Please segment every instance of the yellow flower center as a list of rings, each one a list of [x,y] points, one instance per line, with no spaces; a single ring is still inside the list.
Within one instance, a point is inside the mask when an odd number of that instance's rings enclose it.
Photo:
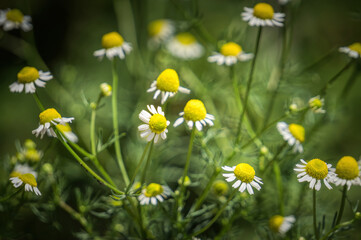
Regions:
[[[359,42],[357,42],[352,44],[348,47],[351,49],[351,50],[357,52],[360,56],[361,54],[361,43]]]
[[[249,183],[253,181],[255,175],[255,171],[253,167],[248,164],[244,163],[241,163],[237,165],[234,171],[234,173],[237,178],[238,179],[242,181],[242,182]]]
[[[206,109],[202,101],[194,99],[190,100],[190,102],[189,100],[184,108],[184,119],[188,121],[190,120],[193,121],[199,121],[205,119],[206,115]]]
[[[272,6],[266,3],[259,3],[257,4],[256,4],[253,10],[253,15],[258,18],[263,19],[272,19],[274,14],[274,10]]]
[[[54,108],[50,108],[45,110],[39,114],[40,124],[44,125],[45,123],[50,122],[54,119],[59,118],[61,118],[61,116]]]
[[[159,134],[163,132],[166,129],[167,125],[167,121],[165,117],[163,115],[159,114],[156,114],[152,115],[149,121],[149,128],[150,128],[152,132]]]
[[[37,162],[39,161],[41,156],[39,152],[35,149],[30,149],[26,150],[25,154],[25,158],[33,162]]]
[[[20,172],[14,171],[10,173],[10,178],[14,177],[18,177],[22,174]]]
[[[35,149],[36,147],[36,143],[30,139],[26,139],[24,144],[25,148],[30,149]]]
[[[317,98],[316,98],[312,100],[309,104],[311,108],[316,108],[318,109],[322,107],[322,103],[321,99]]]
[[[29,83],[33,82],[37,79],[39,78],[39,73],[37,69],[33,67],[24,67],[19,71],[17,75],[18,81],[18,82],[23,83]]]
[[[242,51],[242,50],[241,46],[233,42],[228,42],[222,46],[220,51],[222,55],[227,56],[235,56],[239,55]]]
[[[280,227],[282,224],[284,220],[284,217],[283,217],[279,215],[274,215],[276,216],[271,217],[269,221],[269,228],[274,232],[279,232]]]
[[[313,159],[307,163],[306,167],[306,171],[308,175],[314,178],[319,179],[324,179],[328,174],[328,169],[327,164],[323,161],[319,159]]]
[[[18,176],[20,180],[21,180],[26,184],[28,184],[32,186],[33,187],[37,187],[37,183],[35,177],[30,173],[25,173],[27,174],[23,174],[19,176]]]
[[[296,124],[290,124],[289,126],[289,130],[291,134],[292,134],[294,138],[298,140],[298,141],[302,143],[303,141],[304,143],[305,137],[305,130],[303,126]]]
[[[156,21],[152,21],[148,26],[148,30],[149,36],[153,37],[158,35],[162,30],[164,26],[167,23],[163,20],[154,20]]]
[[[118,47],[122,45],[124,41],[123,37],[118,33],[116,32],[111,32],[104,35],[103,34],[102,40],[102,44],[103,48],[107,49],[115,47]]]
[[[184,45],[189,45],[195,43],[196,41],[195,37],[191,34],[187,32],[183,33],[180,33],[176,35],[176,39],[181,43]]]
[[[7,21],[8,20],[9,20],[13,22],[20,23],[23,21],[24,16],[22,12],[20,10],[16,9],[11,9],[13,10],[9,10],[6,14]]]
[[[72,130],[69,124],[67,123],[64,125],[60,124],[56,125],[57,129],[63,133],[69,132],[73,131]]]
[[[225,195],[228,191],[228,189],[229,189],[227,184],[223,181],[219,180],[220,181],[216,181],[213,185],[213,190],[215,194],[215,195],[220,196],[221,196]]]
[[[163,193],[163,188],[160,184],[153,183],[149,184],[146,188],[146,190],[144,194],[144,195],[149,198],[150,197],[154,197],[159,195]]]
[[[336,166],[336,173],[338,176],[338,177],[343,179],[350,180],[354,179],[359,176],[359,167],[357,162],[353,157],[349,156],[343,156],[338,162]]]
[[[159,90],[167,92],[177,92],[179,87],[179,79],[178,75],[176,71],[172,69],[166,69],[158,76],[156,85]]]

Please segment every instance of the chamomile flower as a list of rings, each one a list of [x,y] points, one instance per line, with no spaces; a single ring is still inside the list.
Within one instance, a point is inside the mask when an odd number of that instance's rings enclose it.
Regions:
[[[201,131],[204,125],[205,127],[208,123],[208,125],[213,126],[213,120],[215,120],[214,116],[210,114],[208,114],[204,105],[202,101],[195,99],[193,99],[188,101],[184,108],[184,111],[178,114],[182,117],[177,119],[173,125],[175,127],[179,126],[181,124],[185,121],[190,129],[192,129],[194,125],[195,125],[199,132],[200,131]]]
[[[337,186],[341,185],[342,186],[347,185],[348,189],[349,190],[352,185],[361,185],[361,161],[357,162],[354,157],[348,156],[343,156],[338,162],[336,166],[336,168],[332,168],[331,171],[335,173],[336,175],[333,180],[333,183]]]
[[[214,182],[212,186],[212,190],[215,195],[221,197],[219,196],[224,196],[228,193],[229,189],[229,188],[226,182],[222,180],[218,180]]]
[[[338,48],[340,52],[348,54],[349,57],[354,58],[360,58],[361,54],[361,44],[360,42],[356,42],[348,46]]]
[[[308,102],[309,106],[315,114],[316,113],[323,113],[327,112],[323,109],[322,108],[324,105],[324,100],[322,97],[321,99],[319,95],[314,97],[308,100],[310,101]]]
[[[9,87],[11,92],[16,92],[21,93],[24,89],[25,87],[25,93],[33,93],[37,90],[36,89],[35,85],[39,87],[45,87],[46,83],[46,81],[50,80],[54,77],[49,73],[51,72],[44,72],[33,67],[28,66],[23,68],[18,72],[17,77],[18,80],[10,85]]]
[[[161,107],[159,106],[158,105],[157,109],[152,105],[147,105],[149,112],[143,109],[139,115],[139,119],[145,123],[137,127],[140,132],[140,137],[145,138],[148,142],[153,140],[154,138],[154,143],[157,143],[160,137],[164,140],[167,138],[166,134],[168,131],[167,127],[170,123],[165,117]]]
[[[36,179],[37,175],[37,172],[31,167],[26,164],[16,164],[15,168],[13,170],[10,174],[10,176],[11,178],[20,176],[20,175],[29,173],[33,175]]]
[[[222,169],[229,172],[233,172],[231,173],[226,173],[222,174],[226,179],[227,182],[231,182],[235,180],[237,181],[232,185],[232,187],[237,189],[238,187],[240,192],[244,192],[247,188],[248,193],[252,195],[254,192],[252,187],[256,188],[259,191],[261,188],[260,184],[264,184],[263,183],[260,177],[255,176],[255,171],[253,167],[248,164],[244,163],[241,163],[236,166],[231,167],[227,166],[223,166]]]
[[[280,215],[275,215],[271,217],[269,221],[269,227],[273,232],[278,233],[282,236],[283,236],[289,231],[296,220],[294,216],[288,216],[284,217]]]
[[[283,25],[285,14],[283,13],[275,13],[273,8],[270,4],[266,3],[259,3],[254,6],[254,8],[249,8],[245,7],[244,10],[246,11],[241,14],[243,20],[247,22],[251,26],[275,26],[282,27]]]
[[[72,132],[72,130],[69,124],[67,123],[63,124],[65,125],[60,124],[56,125],[56,128],[68,139],[72,142],[74,143],[78,142],[78,138],[76,134]],[[66,140],[65,138],[64,140]]]
[[[24,173],[26,174],[21,174],[15,177],[11,177],[9,180],[11,181],[15,188],[16,188],[20,187],[24,182],[25,186],[25,191],[30,191],[35,193],[35,194],[40,196],[41,194],[41,193],[37,187],[37,183],[36,179],[34,175],[30,173]]]
[[[190,94],[190,90],[186,88],[179,86],[179,77],[176,71],[172,69],[166,69],[161,73],[155,81],[153,81],[150,87],[147,91],[148,92],[155,92],[154,95],[153,99],[155,99],[159,96],[160,92],[162,96],[161,103],[162,104],[164,104],[168,97],[173,97],[178,91],[186,94]]]
[[[175,32],[175,28],[174,24],[171,20],[163,19],[159,19],[153,21],[149,23],[148,28],[148,34],[150,38],[148,42],[149,46],[152,47],[156,47],[168,40],[174,33]]]
[[[23,14],[19,9],[9,9],[5,10],[0,10],[0,26],[3,25],[3,27],[4,31],[8,31],[21,28],[22,30],[26,32],[32,30],[31,17]]]
[[[230,66],[237,63],[237,61],[247,61],[253,58],[253,54],[244,53],[241,46],[236,43],[232,42],[228,42],[221,46],[220,53],[216,52],[211,56],[207,58],[209,62],[215,62],[219,65],[223,65],[224,64],[228,66]]]
[[[104,35],[103,34],[102,41],[102,45],[103,49],[102,49],[95,51],[93,55],[101,60],[105,55],[108,59],[112,60],[114,57],[118,56],[120,59],[124,59],[126,54],[128,54],[131,52],[132,48],[130,43],[124,41],[123,37],[118,33],[116,32],[111,32]]]
[[[167,48],[170,53],[174,56],[183,59],[187,60],[190,59],[195,59],[201,57],[204,51],[203,47],[196,39],[193,35],[187,32],[183,32],[185,33],[180,33],[171,39],[167,45]]]
[[[313,159],[308,162],[307,162],[302,159],[300,160],[302,164],[296,164],[296,168],[294,168],[294,171],[298,172],[298,173],[297,177],[299,182],[309,182],[309,188],[319,191],[321,187],[321,181],[322,179],[325,185],[328,189],[332,189],[332,188],[329,183],[329,181],[333,182],[334,175],[335,174],[330,171],[331,167],[331,164],[327,164],[327,163],[319,159]]]
[[[39,114],[40,124],[38,128],[32,131],[33,134],[37,137],[38,137],[40,133],[40,138],[43,138],[44,134],[48,132],[48,134],[54,137],[56,137],[56,133],[54,131],[52,127],[57,125],[60,124],[65,125],[66,123],[73,122],[71,121],[75,119],[73,117],[67,118],[61,117],[61,116],[54,108],[50,108],[45,110]]]
[[[150,183],[149,185],[142,190],[141,195],[139,195],[138,200],[139,200],[141,205],[147,205],[151,204],[153,205],[157,205],[157,201],[162,202],[171,194],[171,190],[166,186],[155,183]]]
[[[302,143],[304,142],[305,138],[305,131],[304,127],[298,124],[294,124],[294,123],[288,125],[287,123],[283,122],[278,122],[277,124],[277,128],[279,132],[283,137],[284,140],[287,141],[290,146],[293,146],[293,152],[297,152],[301,153],[303,152],[303,148]]]

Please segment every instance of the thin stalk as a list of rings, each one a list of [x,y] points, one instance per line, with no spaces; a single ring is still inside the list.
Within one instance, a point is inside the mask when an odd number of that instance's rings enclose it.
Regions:
[[[230,68],[230,79],[232,79],[233,87],[233,89],[237,106],[240,112],[242,112],[242,104],[239,90],[238,83],[238,79],[236,77],[234,66],[233,64]]]
[[[241,130],[244,117],[245,114],[247,110],[248,101],[252,83],[253,79],[253,75],[255,67],[256,60],[258,55],[259,46],[261,37],[262,30],[262,26],[260,26],[258,30],[257,38],[256,43],[254,54],[254,57],[252,63],[248,81],[246,89],[245,96],[242,113],[241,114],[238,127],[238,131],[236,140],[236,144],[238,144],[240,142],[241,136]]]
[[[344,185],[342,193],[340,208],[338,214],[338,218],[337,216],[336,224],[334,225],[338,225],[341,221],[345,205],[345,201],[347,196],[347,185]]]
[[[96,114],[96,110],[94,109],[93,108],[91,113],[90,130],[90,137],[91,147],[91,151],[94,156],[96,156],[97,153],[96,148],[95,131],[95,126]]]
[[[130,189],[132,184],[133,184],[138,172],[139,171],[144,159],[147,152],[149,148],[152,143],[152,141],[150,142],[148,142],[139,161],[132,178],[131,177],[130,183],[127,188],[125,192],[126,192],[127,194]]]
[[[119,194],[123,194],[125,193],[121,191],[112,185],[107,182],[92,170],[77,154],[68,144],[68,143],[63,140],[62,136],[57,129],[54,129],[58,139],[64,146],[69,152],[78,162],[81,166],[82,166],[99,182],[103,184],[107,187],[114,191],[115,193]]]
[[[150,162],[151,156],[153,149],[154,143],[154,139],[149,143],[151,143],[150,145],[150,149],[148,155],[148,157],[146,163],[141,179],[141,185],[145,182],[146,176],[146,174],[148,170]]]
[[[232,193],[227,200],[219,210],[215,216],[213,218],[207,225],[195,233],[191,236],[194,237],[202,233],[207,230],[207,229],[213,225],[213,224],[219,217],[223,212],[225,208],[226,208],[228,204],[232,199],[235,194],[238,190],[239,189],[234,189]]]
[[[287,146],[287,142],[285,141],[281,146],[277,152],[272,159],[272,160],[269,161],[264,170],[265,173],[267,169],[273,164],[281,153]]]
[[[279,209],[281,217],[282,216],[284,216],[284,211],[283,194],[283,189],[282,178],[280,168],[278,162],[273,163],[274,171],[276,182],[277,187],[278,191]]]
[[[316,191],[317,190],[313,189],[313,223],[314,231],[315,239],[318,240],[319,238],[317,223],[316,214]]]
[[[44,111],[45,109],[38,96],[37,92],[36,92],[32,94],[37,105],[41,111]]]
[[[63,200],[59,200],[58,203],[59,206],[68,213],[82,225],[86,231],[90,234],[92,233],[92,230],[90,225],[85,217],[84,217],[70,206],[65,202]]]
[[[129,178],[122,158],[119,139],[118,114],[117,108],[118,84],[118,76],[116,68],[116,64],[115,57],[112,61],[112,68],[113,82],[112,103],[113,123],[114,132],[115,140],[115,151],[118,164],[124,181],[125,185],[129,185]]]

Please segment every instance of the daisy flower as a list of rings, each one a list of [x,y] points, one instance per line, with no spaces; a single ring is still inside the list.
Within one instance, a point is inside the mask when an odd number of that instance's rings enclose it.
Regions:
[[[333,183],[337,186],[341,185],[342,186],[347,185],[349,190],[352,185],[361,185],[361,176],[360,172],[361,168],[361,161],[357,162],[354,157],[348,156],[343,156],[338,162],[336,166],[336,168],[332,168],[331,171],[335,173],[336,175],[333,180]]]
[[[284,217],[279,215],[275,215],[271,217],[269,221],[269,227],[273,232],[278,233],[282,236],[283,236],[289,231],[296,220],[294,216],[288,216]]]
[[[124,59],[126,54],[128,54],[131,52],[132,48],[130,43],[124,41],[123,37],[118,33],[116,32],[111,32],[104,35],[103,34],[102,41],[102,45],[103,49],[102,49],[95,51],[93,55],[101,59],[105,56],[109,59],[111,60],[115,57],[117,56],[121,59]]]
[[[244,10],[246,11],[241,14],[243,20],[247,22],[251,26],[275,26],[282,27],[283,25],[285,14],[283,13],[274,13],[274,9],[273,8],[270,4],[264,3],[259,3],[254,6],[254,8],[249,8],[245,7]]]
[[[150,87],[147,91],[148,92],[153,92],[155,91],[153,99],[155,99],[159,96],[160,92],[162,95],[161,104],[164,104],[168,97],[172,97],[179,91],[183,93],[188,94],[190,93],[190,90],[186,88],[179,86],[179,77],[176,71],[172,69],[166,69],[161,73],[155,81],[153,81]]]
[[[170,53],[174,56],[185,60],[198,58],[202,56],[204,50],[202,45],[201,44],[197,42],[196,38],[191,34],[187,32],[183,32],[185,33],[180,33],[171,39],[167,45],[167,48]]]
[[[48,132],[48,134],[54,137],[56,137],[56,133],[54,131],[52,127],[57,125],[60,124],[64,125],[69,122],[73,122],[71,121],[75,119],[73,117],[67,118],[61,117],[61,116],[54,108],[50,108],[45,110],[39,114],[40,124],[38,128],[32,131],[33,134],[37,137],[38,137],[40,133],[40,138],[43,138],[43,135]]]
[[[182,116],[176,120],[173,126],[176,127],[183,123],[184,119],[185,120],[189,128],[192,129],[194,124],[199,131],[201,131],[204,125],[205,127],[208,123],[208,125],[213,126],[213,120],[215,120],[214,116],[210,114],[208,114],[204,105],[202,101],[195,99],[193,99],[188,101],[184,108],[184,111],[178,114]]]
[[[100,88],[102,96],[107,97],[112,95],[112,86],[107,83],[102,83],[101,85],[100,83]]]
[[[21,28],[24,32],[32,30],[31,17],[23,14],[19,9],[8,9],[6,10],[0,10],[0,26],[3,25],[3,27],[4,31],[8,31]]]
[[[253,54],[244,53],[241,46],[236,43],[233,42],[229,42],[221,46],[220,53],[216,52],[211,56],[207,58],[209,62],[215,62],[219,65],[221,65],[226,64],[224,65],[230,66],[237,63],[237,61],[247,61],[253,58]]]
[[[323,113],[327,112],[323,109],[322,108],[324,105],[324,100],[322,97],[321,99],[319,95],[318,96],[311,98],[308,103],[310,108],[311,108],[313,112],[318,113]]]
[[[232,185],[232,187],[237,189],[238,187],[240,192],[244,192],[247,188],[248,193],[252,195],[254,192],[252,187],[256,188],[259,191],[261,188],[260,184],[264,184],[263,183],[260,177],[255,176],[255,171],[253,167],[248,164],[244,163],[241,163],[236,166],[231,167],[227,166],[223,166],[222,169],[229,172],[233,172],[231,173],[226,173],[222,174],[226,179],[227,182],[231,182],[235,180],[236,178],[236,182]]]
[[[328,189],[332,189],[332,188],[329,183],[329,181],[333,182],[334,175],[335,174],[330,171],[331,167],[331,164],[327,164],[323,161],[319,159],[313,159],[308,162],[307,162],[302,159],[300,160],[302,164],[296,164],[296,168],[294,168],[294,171],[298,172],[298,173],[297,177],[299,182],[304,182],[306,181],[310,183],[309,186],[312,189],[319,191],[321,187],[321,181],[322,179],[325,185]]]
[[[354,58],[359,58],[361,55],[361,44],[359,41],[348,46],[338,48],[340,52],[348,54],[349,57]]]
[[[63,124],[65,125],[60,124],[56,125],[56,127],[63,135],[72,142],[74,143],[78,142],[78,138],[76,134],[72,132],[72,130],[69,124],[67,123]]]
[[[305,138],[305,130],[303,126],[296,124],[293,123],[288,125],[287,123],[283,122],[278,122],[277,124],[277,128],[280,134],[282,135],[284,140],[287,141],[290,146],[294,146],[293,148],[293,152],[297,152],[302,153],[303,151],[302,143],[304,142]]]
[[[174,33],[175,32],[175,28],[174,24],[171,20],[163,19],[159,19],[153,21],[148,24],[148,34],[150,38],[148,42],[149,46],[152,47],[156,47],[160,45],[162,43],[168,40]]]
[[[143,109],[139,115],[139,119],[145,123],[137,127],[140,132],[140,136],[141,138],[145,138],[148,142],[153,140],[154,138],[154,143],[157,143],[160,137],[164,140],[167,138],[166,133],[168,132],[167,127],[170,123],[165,117],[161,107],[159,106],[158,105],[157,109],[152,105],[147,105],[149,112]]]
[[[26,174],[21,174],[15,177],[11,177],[9,180],[11,181],[15,188],[16,188],[20,187],[24,182],[25,186],[25,191],[30,191],[35,193],[35,194],[40,196],[41,194],[41,193],[37,187],[37,184],[36,179],[34,175],[30,173],[24,173]]]
[[[147,205],[151,204],[153,205],[157,205],[157,201],[162,202],[171,194],[171,190],[166,186],[155,183],[150,183],[147,187],[142,190],[141,195],[139,195],[138,200],[139,200],[141,205]]]
[[[25,93],[35,93],[36,89],[35,85],[39,87],[45,87],[46,83],[46,81],[50,80],[54,77],[49,73],[51,72],[44,72],[40,70],[35,69],[37,68],[27,66],[23,68],[18,72],[17,77],[18,80],[9,86],[11,92],[16,92],[21,93],[24,89],[25,87]]]

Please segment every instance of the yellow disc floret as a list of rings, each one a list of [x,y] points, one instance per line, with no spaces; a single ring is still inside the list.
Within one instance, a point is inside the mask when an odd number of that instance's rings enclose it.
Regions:
[[[359,167],[357,162],[354,157],[348,156],[343,156],[338,162],[336,166],[336,173],[339,178],[343,179],[350,180],[354,179],[359,176]]]
[[[72,130],[69,124],[67,123],[64,125],[60,124],[56,125],[57,129],[61,131],[62,133],[71,132]]]
[[[233,42],[228,42],[222,46],[220,51],[222,55],[227,56],[235,56],[239,55],[242,51],[242,50],[241,46]]]
[[[322,108],[323,104],[321,100],[322,99],[317,98],[313,98],[315,99],[311,99],[313,100],[309,102],[310,107],[314,109],[317,109]]]
[[[37,183],[35,178],[34,175],[33,175],[30,173],[25,173],[27,174],[23,174],[19,176],[19,179],[23,181],[26,184],[28,184],[32,186],[33,187],[37,187]]]
[[[176,71],[172,69],[165,69],[158,77],[156,83],[157,88],[162,91],[169,92],[177,92],[179,87],[179,77]]]
[[[328,169],[327,164],[323,161],[319,159],[313,159],[307,163],[306,167],[306,171],[308,175],[314,178],[319,179],[325,179],[328,174]]]
[[[27,66],[27,67],[22,68],[17,74],[18,82],[23,83],[29,83],[33,82],[37,79],[39,78],[39,73],[37,69],[36,68]]]
[[[111,32],[104,35],[103,34],[102,40],[102,44],[103,48],[107,49],[115,47],[118,47],[122,45],[124,41],[123,37],[118,33],[116,32]]]
[[[359,42],[358,42],[351,44],[349,47],[349,49],[356,52],[360,55],[361,55],[361,43]]]
[[[148,26],[148,30],[149,36],[153,37],[159,35],[163,28],[166,23],[164,20],[154,20],[156,21],[152,21]]]
[[[227,193],[229,188],[227,183],[221,180],[217,180],[219,181],[214,182],[213,187],[212,186],[214,194],[218,196],[222,196],[226,194]]]
[[[184,45],[189,45],[195,43],[196,41],[195,37],[191,34],[187,32],[183,33],[180,33],[176,35],[176,39],[181,43]]]
[[[241,163],[237,165],[234,171],[234,173],[237,178],[238,179],[245,183],[249,183],[253,181],[255,175],[255,171],[253,167],[248,164],[244,163]]]
[[[284,220],[284,217],[283,217],[279,215],[274,215],[276,216],[271,217],[269,221],[269,228],[274,232],[279,232],[279,230]]]
[[[61,118],[61,115],[53,108],[49,108],[40,113],[39,117],[40,121],[40,124],[44,125],[46,123],[50,122],[55,119],[60,118]]]
[[[166,129],[167,125],[167,121],[165,117],[163,115],[159,114],[156,114],[152,115],[149,121],[149,127],[151,131],[157,134],[159,134],[163,132]]]
[[[257,4],[256,4],[253,10],[253,15],[258,18],[263,19],[272,19],[274,14],[274,10],[272,6],[266,3],[259,3]]]
[[[160,184],[152,183],[150,184],[146,187],[146,191],[145,191],[144,195],[149,198],[150,197],[154,197],[159,195],[163,193],[164,189],[163,188]]]
[[[305,137],[305,130],[303,126],[296,124],[290,124],[289,126],[289,130],[293,137],[298,140],[298,141],[302,143],[303,141],[304,143]]]
[[[20,23],[23,21],[24,16],[22,12],[20,10],[16,9],[11,9],[13,10],[9,10],[6,14],[7,21],[8,20],[9,20],[13,22]]]
[[[106,97],[112,95],[112,86],[106,83],[104,83],[100,84],[100,86],[101,94]]]
[[[188,121],[190,120],[193,121],[199,121],[205,119],[206,115],[207,114],[206,109],[202,101],[195,99],[191,99],[193,100],[188,101],[185,107],[184,108],[184,119]]]
[[[41,153],[35,149],[29,149],[25,151],[25,158],[32,162],[37,162],[39,161],[41,157]]]

